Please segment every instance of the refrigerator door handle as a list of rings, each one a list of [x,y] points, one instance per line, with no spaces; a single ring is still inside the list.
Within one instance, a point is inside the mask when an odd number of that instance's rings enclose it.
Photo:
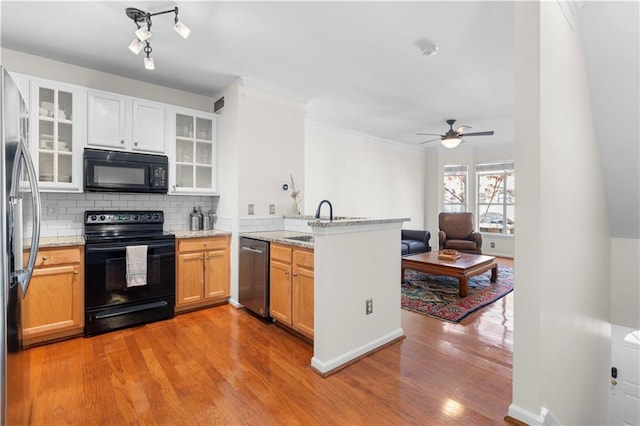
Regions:
[[[23,297],[26,297],[29,284],[35,265],[40,236],[40,209],[41,201],[37,181],[37,177],[33,163],[24,144],[20,142],[16,156],[18,160],[14,169],[13,174],[12,185],[10,197],[11,203],[17,202],[21,197],[19,196],[20,184],[20,173],[21,167],[18,165],[24,160],[31,190],[33,206],[33,220],[31,246],[26,269],[17,269],[13,274],[13,280],[19,284],[21,288]],[[18,244],[18,250],[22,251],[22,235],[16,241]]]

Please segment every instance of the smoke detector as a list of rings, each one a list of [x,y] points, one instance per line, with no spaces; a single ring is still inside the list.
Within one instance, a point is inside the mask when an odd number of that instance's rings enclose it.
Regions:
[[[421,39],[419,39],[416,43],[418,47],[421,51],[423,55],[428,57],[436,54],[438,50],[438,46],[433,42],[429,39],[425,38]]]

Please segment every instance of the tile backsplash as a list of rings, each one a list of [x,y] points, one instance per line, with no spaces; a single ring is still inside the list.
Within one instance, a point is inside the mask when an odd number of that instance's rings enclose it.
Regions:
[[[195,206],[201,206],[204,213],[217,207],[218,197],[206,196],[178,196],[151,194],[109,193],[87,193],[79,194],[57,193],[41,193],[42,220],[41,224],[41,235],[45,237],[83,235],[83,229],[84,211],[89,210],[164,210],[165,218],[164,229],[169,232],[189,229],[189,214]]]

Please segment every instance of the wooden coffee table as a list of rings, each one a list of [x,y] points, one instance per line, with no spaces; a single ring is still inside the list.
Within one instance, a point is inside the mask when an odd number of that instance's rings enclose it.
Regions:
[[[490,256],[461,253],[461,257],[456,260],[442,260],[438,258],[438,251],[434,251],[403,257],[402,264],[401,278],[404,282],[405,269],[411,269],[433,275],[448,276],[458,279],[459,283],[459,293],[460,297],[466,297],[468,290],[467,283],[469,278],[491,270],[491,282],[496,282],[497,278],[498,267],[494,257]]]

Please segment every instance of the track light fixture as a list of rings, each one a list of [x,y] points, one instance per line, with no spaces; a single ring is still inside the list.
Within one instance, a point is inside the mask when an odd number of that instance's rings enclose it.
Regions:
[[[144,12],[136,8],[127,8],[125,12],[128,17],[133,20],[137,28],[134,40],[130,43],[128,47],[131,52],[137,55],[143,50],[146,55],[144,62],[145,69],[151,70],[155,69],[153,60],[150,56],[152,49],[149,40],[152,35],[151,29],[153,16],[174,12],[175,13],[174,24],[174,30],[182,37],[186,39],[189,35],[191,31],[188,27],[178,20],[178,7],[164,11],[154,13]]]

